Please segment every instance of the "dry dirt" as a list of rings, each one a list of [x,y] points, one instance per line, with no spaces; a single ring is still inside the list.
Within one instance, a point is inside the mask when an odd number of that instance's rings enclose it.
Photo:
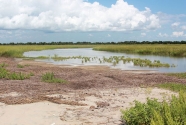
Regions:
[[[145,102],[146,97],[158,98],[161,99],[164,95],[176,94],[169,91],[156,88],[152,88],[148,87],[159,83],[174,82],[186,84],[186,79],[179,79],[175,77],[168,76],[162,73],[154,73],[142,71],[130,71],[112,70],[107,67],[96,66],[84,67],[57,66],[40,62],[12,59],[14,58],[0,58],[0,64],[5,62],[8,66],[5,68],[12,72],[19,72],[28,73],[32,72],[34,75],[30,79],[22,80],[14,80],[0,79],[0,124],[13,125],[33,125],[31,124],[40,125],[89,125],[97,124],[112,125],[118,125],[122,123],[120,119],[121,114],[120,110],[132,106],[129,104],[136,100]],[[42,74],[48,72],[54,72],[55,76],[66,80],[69,83],[61,84],[45,83],[41,81]],[[25,65],[24,68],[18,68],[17,64]],[[141,87],[147,87],[145,88],[139,88]]]

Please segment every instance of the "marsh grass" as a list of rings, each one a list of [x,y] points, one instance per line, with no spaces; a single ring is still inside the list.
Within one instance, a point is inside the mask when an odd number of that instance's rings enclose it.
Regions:
[[[0,57],[12,57],[23,58],[23,53],[29,51],[37,51],[51,49],[59,49],[74,48],[91,48],[95,46],[96,45],[10,45],[12,46],[8,45],[0,45]]]
[[[146,44],[142,45],[111,45],[97,46],[93,48],[94,50],[105,51],[117,52],[132,53],[140,54],[145,55],[156,55],[165,56],[182,57],[186,57],[186,45],[179,44],[177,45],[159,45],[161,44],[151,45]]]
[[[67,83],[67,81],[62,79],[57,78],[55,77],[53,72],[48,72],[42,75],[42,80],[43,82],[52,83]]]

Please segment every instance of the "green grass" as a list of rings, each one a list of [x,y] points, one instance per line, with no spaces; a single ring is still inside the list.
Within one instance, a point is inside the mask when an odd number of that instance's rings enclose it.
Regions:
[[[171,76],[175,76],[179,78],[186,79],[186,73],[170,73],[167,75]]]
[[[186,84],[176,83],[165,83],[163,84],[158,84],[157,87],[170,90],[172,91],[176,91],[177,92],[182,91],[186,92]]]
[[[0,45],[0,57],[23,57],[23,53],[29,51],[37,51],[51,49],[57,49],[76,48],[93,48],[94,50],[107,51],[117,52],[132,53],[147,55],[156,55],[167,56],[182,57],[186,57],[186,46],[185,44],[169,45],[161,45],[163,44],[151,45],[147,44],[139,45],[134,44],[132,45],[11,45]]]
[[[19,73],[15,72],[10,72],[6,69],[5,68],[6,64],[5,63],[1,63],[3,64],[0,64],[0,79],[16,80],[20,80],[29,79],[31,75],[32,77],[34,74],[33,73],[27,74],[21,73],[20,71]]]
[[[42,80],[43,82],[52,83],[67,83],[67,81],[62,79],[57,78],[55,77],[53,72],[51,73],[52,72],[48,72],[42,75]]]
[[[23,53],[29,51],[37,51],[51,49],[60,49],[64,48],[62,49],[71,48],[91,48],[95,46],[96,45],[11,45],[13,46],[9,45],[0,45],[0,57],[14,57],[21,58],[23,57]]]
[[[132,53],[140,54],[145,55],[156,55],[165,56],[182,57],[186,57],[186,45],[179,44],[177,45],[151,45],[146,44],[142,45],[111,45],[97,46],[93,48],[94,50],[105,51],[117,52]]]

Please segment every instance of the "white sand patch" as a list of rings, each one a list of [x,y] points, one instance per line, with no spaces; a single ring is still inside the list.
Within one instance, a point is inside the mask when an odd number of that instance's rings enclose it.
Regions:
[[[60,94],[50,95],[52,97],[57,97],[62,99],[60,100],[76,101],[80,103],[88,104],[85,106],[75,106],[60,104],[61,105],[48,102],[42,102],[30,104],[22,105],[6,105],[0,102],[0,125],[99,125],[117,125],[121,123],[121,114],[120,110],[125,109],[132,106],[133,101],[136,100],[143,102],[145,102],[147,97],[152,98],[156,98],[160,100],[160,101],[164,98],[169,98],[173,94],[177,94],[170,91],[156,88],[112,88],[114,89],[100,90],[93,89],[87,90],[82,90],[61,95]]]

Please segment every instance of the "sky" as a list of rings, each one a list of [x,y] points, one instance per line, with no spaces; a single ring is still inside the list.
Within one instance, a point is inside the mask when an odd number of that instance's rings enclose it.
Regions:
[[[108,42],[131,41],[177,41],[186,40],[186,8],[185,10],[186,0],[54,0],[0,0],[0,43],[19,42],[50,42],[54,41],[69,42],[77,42],[81,41],[96,42]]]

